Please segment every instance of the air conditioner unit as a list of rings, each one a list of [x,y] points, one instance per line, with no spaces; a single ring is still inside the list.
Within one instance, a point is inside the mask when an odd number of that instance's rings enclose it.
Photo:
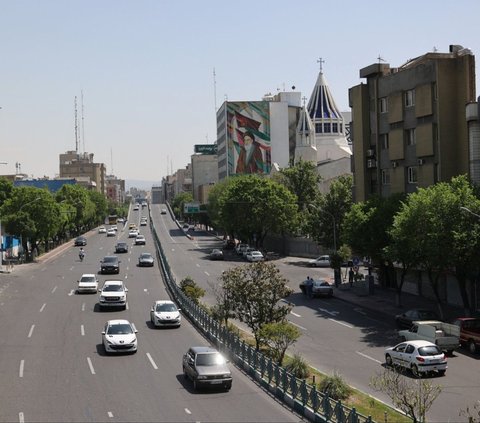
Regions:
[[[375,150],[373,149],[368,149],[367,152],[367,157],[370,157],[375,156]]]
[[[398,166],[398,162],[394,161],[391,162],[393,168],[396,168]]]
[[[368,159],[370,160],[367,160],[367,168],[375,168],[376,166],[376,160],[372,159]]]
[[[421,166],[421,165],[425,164],[425,159],[418,159],[417,163]]]

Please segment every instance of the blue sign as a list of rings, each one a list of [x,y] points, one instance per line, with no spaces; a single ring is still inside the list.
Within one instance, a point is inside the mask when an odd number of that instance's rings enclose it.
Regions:
[[[358,266],[360,263],[360,259],[358,257],[354,257],[353,260],[353,264],[354,266]]]

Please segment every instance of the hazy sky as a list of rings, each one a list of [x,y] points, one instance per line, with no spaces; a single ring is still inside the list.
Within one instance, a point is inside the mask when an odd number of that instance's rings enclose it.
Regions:
[[[78,123],[82,128],[81,95],[83,90],[84,137],[80,139],[79,150],[94,153],[94,161],[106,163],[107,171],[121,178],[158,181],[173,169],[183,168],[189,163],[194,144],[213,143],[216,138],[215,103],[218,109],[223,101],[260,100],[264,94],[295,88],[309,98],[319,72],[318,57],[324,58],[324,73],[340,110],[348,111],[348,88],[360,83],[359,69],[376,62],[379,55],[394,68],[410,59],[437,48],[439,52],[448,52],[449,44],[459,44],[471,49],[480,62],[480,1],[405,0],[401,2],[344,0],[332,1],[255,0],[231,1],[169,0],[0,0],[0,161],[9,163],[0,167],[0,174],[14,174],[18,161],[22,172],[34,177],[55,176],[59,171],[59,153],[75,149],[74,98],[78,96]],[[480,70],[477,64],[477,87],[479,83]],[[215,91],[213,73],[214,67],[216,75]]]

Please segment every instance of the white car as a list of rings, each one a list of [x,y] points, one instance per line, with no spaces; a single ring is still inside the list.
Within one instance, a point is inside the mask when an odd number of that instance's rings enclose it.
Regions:
[[[122,319],[108,320],[102,332],[102,341],[106,353],[117,353],[130,352],[135,353],[137,350],[137,338],[136,333],[138,332],[135,326],[127,320]]]
[[[308,261],[308,266],[313,267],[330,267],[330,256],[328,255],[323,255],[311,260]]]
[[[243,252],[250,246],[247,244],[238,244],[235,250],[238,255],[243,255]]]
[[[255,262],[264,261],[264,257],[262,253],[259,251],[255,250],[253,251],[249,251],[246,255],[246,257],[247,261],[251,262]]]
[[[156,327],[180,327],[181,323],[181,318],[180,311],[172,301],[168,300],[159,300],[155,301],[150,311],[150,319],[152,324]]]
[[[112,237],[116,236],[116,232],[115,230],[110,228],[111,229],[108,229],[106,233],[107,237],[111,237],[114,236]]]
[[[78,284],[77,289],[77,293],[97,293],[98,289],[98,280],[95,274],[83,274],[81,278],[77,282]]]
[[[136,236],[135,241],[135,245],[144,245],[146,244],[146,240],[144,235],[140,235],[140,234]]]
[[[129,234],[128,237],[131,238],[136,238],[139,234],[138,230],[134,229],[130,229],[132,230],[129,230]]]
[[[105,226],[102,226],[98,228],[98,233],[105,233],[107,232],[107,228],[106,230]]]
[[[414,340],[401,343],[393,347],[385,349],[385,361],[387,366],[398,366],[410,370],[415,377],[420,377],[425,374],[437,373],[441,376],[445,374],[447,367],[447,359],[445,355],[438,346],[428,341],[420,340]]]
[[[127,300],[127,295],[128,289],[121,280],[106,280],[100,292],[99,303],[100,309],[103,309],[105,307],[119,307],[126,310]]]
[[[117,225],[113,225],[108,229],[113,229],[114,231],[118,231],[118,229]]]

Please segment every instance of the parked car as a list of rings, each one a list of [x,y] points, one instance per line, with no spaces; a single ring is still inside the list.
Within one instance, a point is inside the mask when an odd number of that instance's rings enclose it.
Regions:
[[[250,247],[249,246],[248,244],[243,244],[241,243],[236,246],[235,250],[238,255],[243,255],[244,250]]]
[[[450,355],[460,344],[460,328],[456,325],[451,324],[439,321],[431,320],[433,321],[419,321],[413,323],[410,329],[406,330],[400,330],[398,333],[402,340],[406,341],[415,340],[425,340],[435,344],[443,351]]]
[[[74,246],[86,246],[87,244],[87,240],[84,236],[80,236],[76,238],[74,242]]]
[[[115,307],[119,308],[126,309],[127,301],[127,295],[128,289],[121,280],[106,280],[103,285],[100,291],[99,299],[99,303],[100,309],[107,307]]]
[[[135,326],[127,320],[122,319],[108,320],[102,332],[102,343],[104,346],[106,354],[113,353],[124,353],[129,352],[134,353],[137,351],[138,343],[136,334],[138,332]]]
[[[395,320],[398,328],[404,328],[409,329],[412,325],[414,321],[435,320],[440,320],[438,316],[434,311],[427,309],[412,309],[400,314],[396,315]]]
[[[98,280],[95,274],[83,274],[81,278],[77,282],[77,293],[97,293],[98,291]]]
[[[213,249],[209,255],[210,260],[223,260],[224,258],[223,251],[219,249]]]
[[[110,228],[111,229],[108,229],[106,233],[107,237],[112,237],[116,236],[116,232],[115,230]]]
[[[135,241],[135,245],[144,245],[146,244],[146,240],[144,235],[139,234],[139,235],[136,236]]]
[[[115,247],[115,253],[127,253],[128,251],[128,244],[125,242],[118,242]]]
[[[100,272],[103,274],[110,273],[114,273],[118,274],[119,272],[119,267],[120,261],[117,256],[105,256],[103,260],[100,261],[101,265]]]
[[[398,366],[410,370],[415,377],[420,377],[426,374],[438,373],[441,377],[445,374],[447,367],[447,359],[445,355],[438,346],[428,341],[422,340],[411,341],[403,342],[393,347],[385,349],[385,361],[387,366]]]
[[[138,266],[142,267],[147,266],[151,267],[154,266],[154,260],[153,256],[149,253],[141,253],[138,260]]]
[[[104,226],[100,226],[98,229],[98,233],[106,233],[107,231],[106,227]]]
[[[232,374],[227,364],[227,360],[214,348],[201,346],[199,347],[190,347],[183,357],[182,364],[183,372],[185,377],[192,380],[194,389],[197,390],[203,387],[221,387],[227,391],[231,389],[232,383]]]
[[[150,319],[152,324],[157,327],[180,327],[181,323],[181,318],[180,311],[172,301],[168,300],[159,300],[155,301],[150,311]]]
[[[323,255],[309,261],[308,260],[307,265],[311,267],[330,267],[330,256],[328,255]]]
[[[329,297],[333,296],[333,289],[332,285],[325,280],[321,279],[317,280],[312,280],[312,294],[311,292],[312,297],[316,297],[325,296]],[[304,295],[306,292],[306,280],[300,282],[299,287]]]
[[[256,251],[256,248],[250,247],[246,247],[248,248],[243,249],[242,254],[243,259],[247,260],[247,254],[253,251]]]
[[[468,348],[469,352],[473,354],[477,352],[480,347],[480,318],[468,317],[461,317],[454,320],[453,324],[459,327],[460,331],[460,344],[465,347]]]
[[[255,262],[264,261],[264,257],[262,253],[261,252],[257,250],[255,250],[247,252],[246,256],[246,260],[250,262]]]

